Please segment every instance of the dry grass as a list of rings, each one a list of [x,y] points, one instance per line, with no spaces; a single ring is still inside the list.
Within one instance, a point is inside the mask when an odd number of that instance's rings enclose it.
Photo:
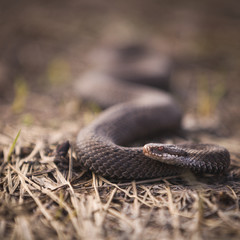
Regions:
[[[23,137],[16,144],[14,152],[8,162],[9,148],[11,144],[7,135],[1,135],[1,168],[0,185],[1,189],[0,196],[0,239],[51,239],[55,238],[64,239],[239,239],[240,233],[240,213],[239,208],[240,186],[240,157],[234,144],[229,145],[232,157],[232,165],[229,171],[225,176],[215,177],[211,176],[197,177],[190,175],[169,177],[143,181],[121,182],[109,181],[101,177],[84,171],[75,166],[75,153],[71,147],[67,156],[57,160],[54,156],[56,146],[49,144],[46,140],[33,143],[25,141]]]

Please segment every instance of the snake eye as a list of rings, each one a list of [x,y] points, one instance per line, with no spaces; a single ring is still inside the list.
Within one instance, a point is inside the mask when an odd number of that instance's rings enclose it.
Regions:
[[[157,149],[160,151],[161,151],[165,148],[162,146],[161,146]]]

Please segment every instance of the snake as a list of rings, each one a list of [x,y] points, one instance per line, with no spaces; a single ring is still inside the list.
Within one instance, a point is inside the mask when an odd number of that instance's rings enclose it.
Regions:
[[[149,179],[174,175],[190,171],[197,174],[223,174],[228,168],[230,164],[230,155],[227,149],[221,146],[213,144],[188,142],[175,144],[163,143],[148,143],[143,146],[130,146],[134,141],[158,134],[173,131],[181,128],[181,122],[183,114],[178,102],[167,92],[149,85],[138,84],[135,78],[134,82],[98,72],[91,72],[85,74],[76,82],[75,91],[84,101],[97,102],[100,107],[107,108],[98,116],[78,133],[76,141],[76,153],[80,166],[108,179],[125,180]]]

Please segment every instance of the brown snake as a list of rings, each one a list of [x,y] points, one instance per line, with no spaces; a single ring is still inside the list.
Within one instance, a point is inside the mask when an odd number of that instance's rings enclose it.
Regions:
[[[178,105],[171,95],[160,90],[130,82],[115,80],[114,78],[91,74],[84,77],[76,84],[76,91],[81,98],[97,102],[100,106],[109,107],[103,112],[89,125],[80,131],[76,141],[76,148],[77,156],[81,166],[99,175],[113,179],[147,179],[171,175],[180,173],[187,169],[197,173],[204,173],[219,174],[225,171],[228,167],[230,163],[230,156],[228,151],[224,148],[217,145],[188,143],[172,145],[168,144],[149,143],[142,147],[127,147],[126,145],[137,139],[150,135],[179,128],[181,121],[182,114]]]

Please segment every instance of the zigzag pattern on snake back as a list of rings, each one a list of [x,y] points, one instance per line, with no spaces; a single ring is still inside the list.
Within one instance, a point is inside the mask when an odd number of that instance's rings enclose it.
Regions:
[[[218,174],[224,172],[228,167],[230,163],[230,159],[229,152],[224,148],[216,145],[191,143],[174,145],[164,144],[148,144],[143,147],[126,147],[127,144],[137,139],[150,135],[179,128],[181,124],[182,113],[178,105],[170,94],[154,88],[120,80],[105,76],[98,74],[89,74],[82,76],[76,85],[76,92],[82,99],[89,100],[96,102],[101,106],[109,109],[104,111],[89,125],[79,132],[76,142],[76,148],[77,156],[81,166],[99,175],[113,179],[146,179],[176,174],[188,169],[198,173],[209,173]]]

